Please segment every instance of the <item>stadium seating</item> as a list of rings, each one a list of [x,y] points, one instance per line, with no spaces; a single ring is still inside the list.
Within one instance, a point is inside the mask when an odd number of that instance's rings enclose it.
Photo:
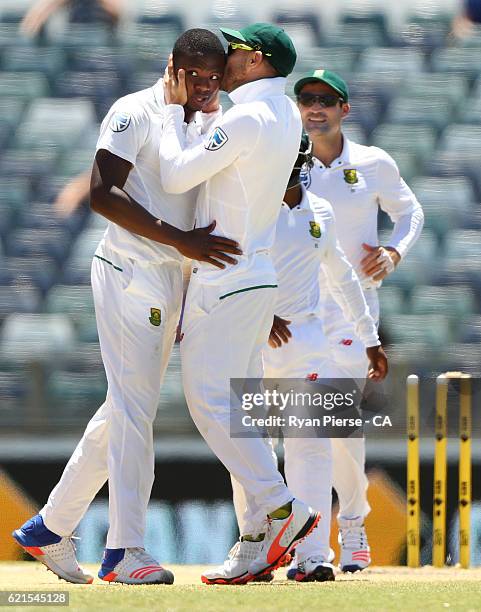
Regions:
[[[68,179],[90,169],[100,122],[115,98],[151,86],[160,78],[174,40],[184,28],[199,25],[213,28],[242,25],[252,20],[248,8],[213,4],[194,25],[181,8],[140,12],[134,20],[125,20],[117,29],[95,24],[51,25],[36,39],[27,39],[17,31],[21,13],[14,1],[0,8],[0,394],[2,401],[0,424],[22,423],[26,413],[22,407],[30,393],[28,368],[20,363],[34,357],[45,366],[45,405],[50,415],[64,411],[65,423],[85,418],[105,393],[90,286],[91,260],[107,222],[83,208],[67,219],[59,218],[51,205]],[[478,30],[457,44],[449,35],[452,16],[433,6],[415,13],[406,5],[397,20],[382,6],[378,8],[354,2],[349,5],[293,10],[293,3],[270,8],[267,17],[280,24],[295,38],[299,53],[296,68],[287,81],[291,93],[294,82],[307,71],[325,67],[343,74],[350,85],[352,110],[345,124],[345,133],[354,140],[388,150],[425,209],[425,225],[421,238],[396,271],[385,280],[380,293],[382,329],[390,346],[389,355],[395,367],[412,368],[419,373],[431,373],[442,367],[475,371],[480,368],[481,324],[481,171],[481,36]],[[179,381],[179,353],[176,347],[161,395],[162,418],[175,428],[172,406],[185,406]],[[391,224],[385,215],[380,216],[381,244],[388,243]],[[222,93],[223,108],[229,108],[232,102]]]

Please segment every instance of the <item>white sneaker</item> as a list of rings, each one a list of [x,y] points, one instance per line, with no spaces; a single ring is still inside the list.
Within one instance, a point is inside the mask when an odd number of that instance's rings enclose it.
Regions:
[[[335,567],[329,562],[319,556],[312,556],[298,563],[296,573],[294,579],[299,582],[311,582],[315,581],[319,582],[330,581],[335,581]]]
[[[234,545],[229,552],[228,557],[223,565],[204,573],[201,577],[202,582],[206,584],[244,584],[252,578],[249,573],[249,565],[259,556],[263,541],[254,542],[239,539]]]
[[[85,572],[80,566],[77,560],[74,542],[74,536],[62,537],[52,532],[46,528],[40,515],[35,515],[11,534],[27,553],[42,563],[60,578],[72,583],[81,584],[91,584],[94,580],[93,576]]]
[[[126,584],[172,584],[174,581],[174,575],[169,570],[165,569],[150,555],[142,548],[136,547],[131,548],[113,549],[105,549],[104,556],[98,575],[102,580],[109,582],[116,582]]]
[[[295,499],[292,502],[292,511],[286,519],[269,519],[266,533],[257,558],[249,566],[249,572],[253,579],[261,575],[266,574],[279,567],[283,562],[286,555],[297,544],[309,535],[317,525],[320,519],[320,514],[299,500]]]
[[[367,536],[362,519],[352,519],[350,520],[338,518],[339,530],[338,541],[341,547],[340,560],[340,567],[343,572],[353,572],[360,571],[368,567],[371,563],[370,548],[368,544]]]

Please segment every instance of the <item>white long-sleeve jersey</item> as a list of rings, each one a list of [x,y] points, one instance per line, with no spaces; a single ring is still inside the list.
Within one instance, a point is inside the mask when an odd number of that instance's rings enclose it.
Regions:
[[[249,82],[235,89],[230,95],[235,105],[225,113],[205,143],[188,148],[182,128],[183,110],[179,105],[167,105],[160,145],[160,173],[164,190],[173,193],[181,193],[201,184],[197,205],[196,222],[199,227],[208,226],[214,219],[217,223],[214,233],[236,240],[244,253],[238,259],[238,265],[219,270],[209,263],[196,262],[194,270],[203,283],[231,284],[233,288],[246,288],[252,285],[277,282],[270,258],[266,255],[273,243],[280,202],[284,194],[288,179],[298,153],[303,125],[297,107],[285,94],[286,78],[278,77]]]
[[[273,259],[278,279],[278,295],[275,312],[279,316],[291,320],[311,314],[321,314],[321,293],[319,279],[321,271],[329,280],[330,285],[335,289],[335,294],[340,296],[339,302],[346,318],[353,321],[357,334],[366,347],[378,345],[379,341],[375,322],[370,315],[357,275],[339,245],[334,214],[329,202],[316,196],[304,188],[301,203],[292,209],[283,202],[276,230],[276,238],[272,252]]]
[[[360,262],[367,253],[361,244],[378,245],[378,213],[379,207],[389,215],[394,225],[388,246],[393,246],[403,258],[420,235],[424,220],[422,209],[415,195],[400,176],[396,163],[384,150],[376,147],[360,145],[344,137],[344,145],[341,155],[326,168],[317,158],[309,175],[304,176],[304,185],[313,193],[328,200],[332,205],[336,218],[340,245],[359,276],[363,289],[376,288],[382,284],[363,275]]]

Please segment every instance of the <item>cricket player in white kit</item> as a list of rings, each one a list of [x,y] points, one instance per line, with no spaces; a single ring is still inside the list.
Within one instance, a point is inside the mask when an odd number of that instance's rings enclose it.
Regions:
[[[295,543],[310,533],[319,520],[319,515],[291,494],[278,471],[269,446],[260,437],[238,438],[230,436],[231,403],[230,379],[263,378],[261,351],[268,339],[273,320],[277,280],[269,252],[273,244],[280,203],[298,151],[302,128],[298,110],[285,93],[286,77],[294,67],[296,55],[292,42],[282,29],[268,24],[254,24],[239,31],[220,29],[230,44],[223,86],[235,104],[224,116],[205,145],[187,148],[181,128],[184,116],[183,71],[175,75],[171,68],[166,82],[172,104],[166,110],[160,149],[160,170],[164,189],[176,194],[202,183],[197,206],[197,223],[217,221],[217,229],[237,240],[243,252],[236,265],[223,272],[201,262],[195,263],[186,300],[181,347],[184,389],[192,418],[213,451],[269,520],[262,546],[243,573],[230,579],[220,579],[219,583],[240,584],[270,571],[279,565]],[[216,582],[203,575],[203,582]]]
[[[330,204],[301,186],[301,171],[307,176],[313,164],[310,140],[304,135],[298,158],[291,175],[277,224],[276,238],[272,252],[279,285],[275,310],[276,314],[269,341],[263,352],[266,378],[285,379],[329,379],[332,371],[327,340],[323,329],[322,306],[319,278],[321,269],[340,296],[344,315],[351,321],[362,343],[371,366],[370,377],[380,380],[387,374],[387,362],[379,341],[376,325],[370,314],[357,276],[339,246],[334,216]],[[330,561],[329,537],[332,495],[331,443],[329,438],[309,437],[289,437],[288,431],[284,438],[286,481],[293,493],[320,510],[321,518],[318,528],[310,537],[296,547],[296,581],[317,581],[334,580],[334,569]],[[219,575],[239,572],[245,562],[259,545],[256,536],[261,529],[262,517],[256,508],[247,504],[242,489],[234,482],[234,500],[241,537],[222,568],[215,570]]]
[[[393,271],[420,235],[424,218],[420,204],[411,190],[400,176],[396,163],[385,151],[376,147],[360,145],[349,140],[342,134],[342,120],[350,113],[348,84],[338,75],[328,70],[318,69],[296,82],[294,89],[305,129],[313,143],[314,165],[309,175],[305,175],[305,186],[313,193],[328,200],[332,206],[336,219],[339,243],[360,278],[365,298],[373,318],[379,321],[379,304],[377,292],[383,278]],[[367,499],[367,479],[365,473],[365,444],[363,438],[339,438],[332,440],[333,462],[333,484],[339,499],[339,539],[341,546],[340,568],[345,571],[361,570],[370,564],[370,551],[363,522],[370,509]],[[352,323],[346,319],[334,296],[336,289],[330,286],[329,279],[325,274],[321,276],[321,289],[324,329],[329,342],[329,353],[332,367],[330,375],[342,378],[363,379],[368,371],[368,362],[362,341]],[[379,246],[377,222],[379,207],[388,214],[394,224],[389,243],[384,246]],[[316,486],[316,474],[312,473],[312,486]]]
[[[225,253],[240,254],[235,242],[209,235],[214,226],[193,231],[197,188],[180,195],[170,195],[161,187],[158,151],[165,109],[163,80],[159,80],[153,87],[127,96],[116,101],[102,123],[91,180],[91,207],[110,221],[92,262],[92,284],[100,343],[108,384],[107,399],[90,421],[61,478],[42,510],[14,533],[14,537],[30,553],[62,578],[71,582],[90,583],[93,579],[78,564],[71,536],[95,495],[108,479],[109,489],[109,529],[104,557],[99,575],[103,580],[132,584],[173,583],[173,576],[143,549],[147,506],[154,477],[153,422],[157,409],[162,377],[168,362],[178,323],[182,297],[182,255],[206,261],[213,267],[236,261]],[[206,30],[195,29],[184,33],[174,45],[174,60],[186,73],[188,95],[185,101],[185,121],[178,127],[189,142],[199,140],[218,116],[218,93],[225,66],[225,53],[219,38]],[[197,111],[213,110],[206,114]]]

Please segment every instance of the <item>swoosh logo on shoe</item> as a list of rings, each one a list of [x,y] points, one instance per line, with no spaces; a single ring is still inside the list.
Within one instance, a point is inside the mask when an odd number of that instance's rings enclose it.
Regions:
[[[278,534],[272,543],[267,555],[267,562],[270,564],[277,560],[280,556],[284,554],[286,547],[280,546],[280,541],[282,537],[292,521],[294,517],[292,511],[289,519],[279,532]]]

